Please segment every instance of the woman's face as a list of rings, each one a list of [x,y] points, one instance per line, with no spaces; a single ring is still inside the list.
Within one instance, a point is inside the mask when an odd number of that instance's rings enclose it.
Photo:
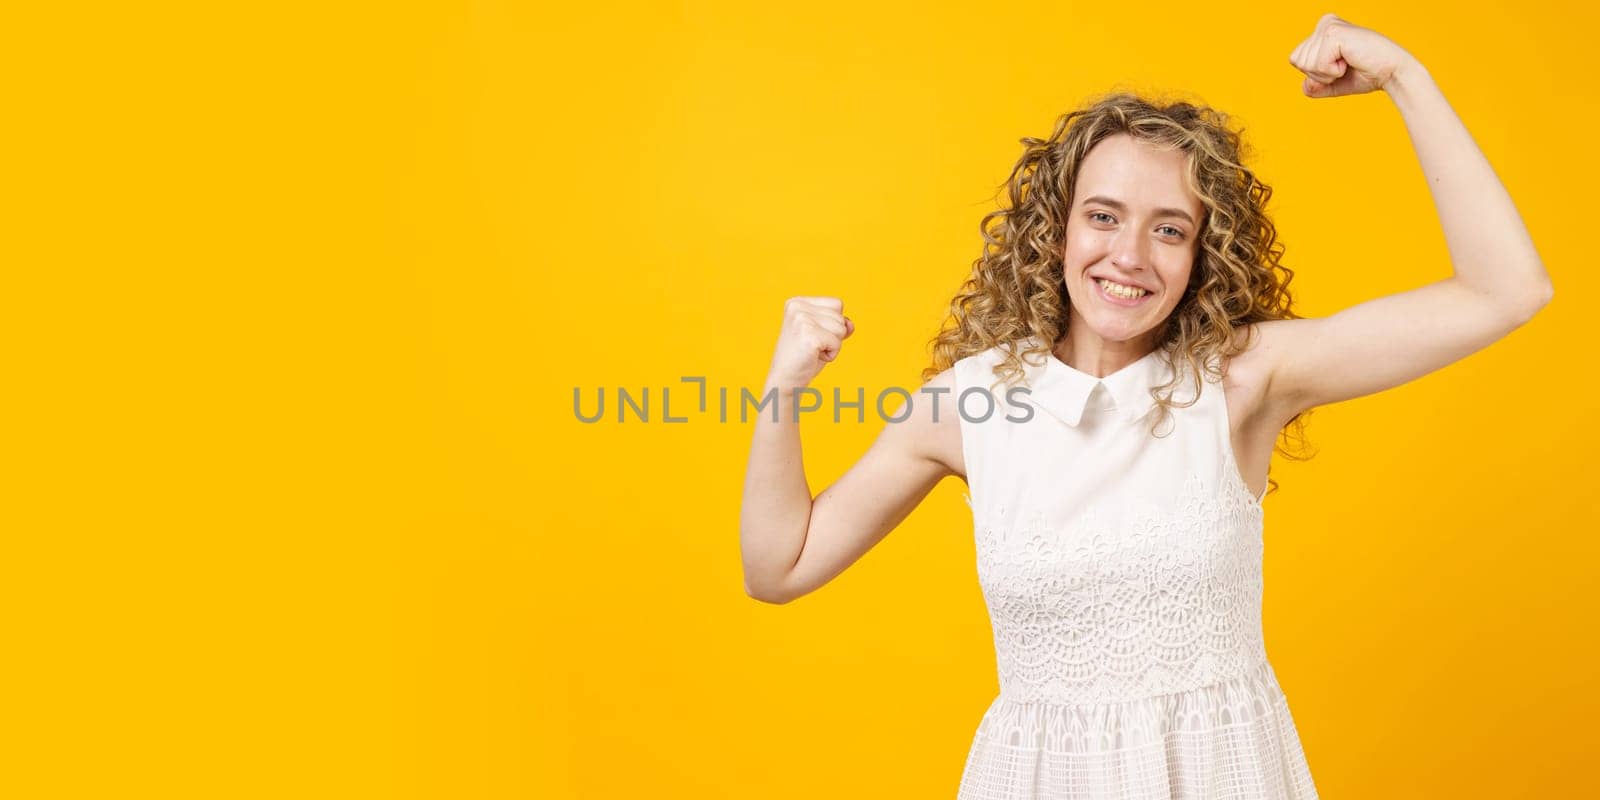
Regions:
[[[1152,337],[1183,297],[1197,255],[1204,204],[1186,186],[1187,155],[1181,151],[1160,149],[1123,133],[1101,141],[1088,152],[1078,174],[1065,233],[1064,279],[1072,306],[1068,335],[1082,337],[1086,326],[1105,341],[1126,341]],[[1108,279],[1135,291],[1101,288],[1099,278]]]

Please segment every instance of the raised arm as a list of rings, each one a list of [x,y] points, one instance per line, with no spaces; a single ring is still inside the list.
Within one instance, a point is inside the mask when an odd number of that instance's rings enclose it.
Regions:
[[[1418,288],[1365,302],[1324,318],[1258,322],[1269,372],[1268,399],[1285,418],[1310,408],[1374,393],[1416,379],[1488,346],[1531,319],[1553,297],[1551,280],[1507,191],[1429,73],[1416,58],[1379,33],[1326,14],[1290,58],[1291,63],[1307,75],[1301,90],[1314,99],[1382,90],[1394,102],[1404,120],[1441,221],[1455,274]]]
[[[804,473],[799,432],[793,408],[798,387],[807,385],[824,363],[833,361],[853,327],[842,316],[842,303],[835,298],[793,298],[786,307],[784,328],[763,393],[776,388],[780,414],[762,413],[756,423],[746,476],[739,524],[746,593],[756,599],[775,604],[787,603],[824,585],[862,557],[910,514],[943,477],[955,473],[960,461],[959,419],[946,392],[935,421],[933,397],[920,391],[913,394],[908,419],[888,423],[862,458],[834,483],[813,499]],[[950,387],[954,382],[948,369],[926,385]]]

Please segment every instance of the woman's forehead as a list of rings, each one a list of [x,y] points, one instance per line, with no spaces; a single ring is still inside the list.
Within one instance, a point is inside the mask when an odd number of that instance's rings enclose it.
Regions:
[[[1182,150],[1162,148],[1123,135],[1109,138],[1090,150],[1078,171],[1075,190],[1076,204],[1080,205],[1090,198],[1113,201],[1109,204],[1137,210],[1182,209],[1197,212],[1203,205],[1188,186],[1189,155]]]

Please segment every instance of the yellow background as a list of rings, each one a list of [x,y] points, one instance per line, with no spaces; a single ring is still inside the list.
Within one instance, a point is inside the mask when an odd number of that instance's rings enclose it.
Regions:
[[[744,596],[736,524],[751,426],[695,414],[683,425],[575,421],[572,389],[656,387],[674,385],[674,415],[690,411],[685,374],[719,387],[759,386],[788,295],[839,295],[858,330],[815,386],[916,387],[930,337],[981,244],[976,227],[1029,135],[1045,137],[1057,115],[1111,86],[1182,90],[1235,115],[1256,147],[1302,313],[1317,316],[1449,275],[1445,243],[1399,114],[1383,95],[1311,101],[1286,57],[1326,10],[1389,35],[1427,64],[1510,190],[1555,280],[1555,301],[1531,324],[1482,352],[1407,386],[1314,412],[1310,463],[1275,462],[1267,509],[1266,640],[1324,797],[1555,797],[1592,790],[1596,716],[1594,250],[1595,10],[1587,4],[1042,3],[558,4],[48,4],[6,13],[5,278],[4,683],[0,797],[952,797],[978,719],[997,687],[961,482],[948,479],[895,533],[827,588],[785,607]],[[808,419],[802,433],[813,492],[843,473],[882,426]]]

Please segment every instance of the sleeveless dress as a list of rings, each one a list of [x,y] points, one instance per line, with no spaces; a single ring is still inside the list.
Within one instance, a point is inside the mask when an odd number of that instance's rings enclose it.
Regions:
[[[1050,354],[1025,358],[1023,381],[1008,387],[992,372],[1004,345],[957,361],[954,372],[980,583],[993,629],[999,691],[979,722],[960,781],[958,800],[1093,798],[1097,800],[1312,798],[1318,797],[1284,693],[1266,656],[1261,625],[1263,540],[1261,499],[1249,492],[1235,463],[1222,384],[1203,372],[1199,390],[1187,374],[1172,396],[1181,406],[1151,435],[1156,409],[1149,390],[1168,382],[1172,373],[1167,350],[1158,349],[1104,379],[1076,370]]]

